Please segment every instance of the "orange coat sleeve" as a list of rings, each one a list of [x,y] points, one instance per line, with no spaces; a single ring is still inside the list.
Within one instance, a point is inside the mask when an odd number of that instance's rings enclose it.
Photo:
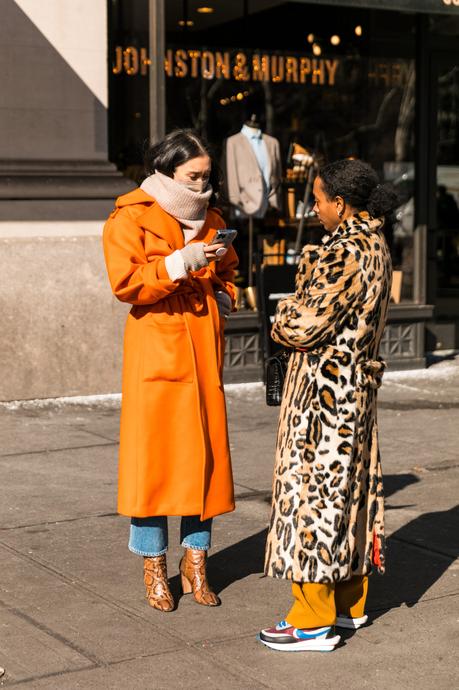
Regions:
[[[146,256],[144,244],[144,231],[139,226],[128,208],[123,208],[115,211],[109,218],[104,226],[103,237],[104,254],[109,278],[113,293],[121,301],[136,305],[142,305],[153,304],[173,293],[177,288],[179,283],[170,280],[165,264],[165,257],[172,252],[167,243],[158,239],[157,247],[154,255]]]

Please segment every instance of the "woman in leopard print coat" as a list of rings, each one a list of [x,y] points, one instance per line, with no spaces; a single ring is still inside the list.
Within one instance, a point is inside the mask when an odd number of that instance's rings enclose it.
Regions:
[[[367,588],[367,576],[374,568],[384,572],[384,514],[382,476],[378,445],[376,413],[376,394],[385,365],[378,357],[378,348],[385,323],[391,284],[391,260],[383,232],[384,216],[396,203],[394,192],[379,184],[374,170],[362,161],[346,160],[325,166],[314,183],[315,210],[327,233],[320,248],[305,247],[298,268],[295,294],[279,303],[272,331],[273,340],[292,349],[280,413],[273,487],[272,512],[266,550],[265,573],[274,577],[292,580],[295,604],[284,622],[261,633],[261,642],[290,649],[291,630],[327,629],[341,619],[355,627],[362,620]],[[323,638],[331,639],[327,631],[306,644],[323,643]]]

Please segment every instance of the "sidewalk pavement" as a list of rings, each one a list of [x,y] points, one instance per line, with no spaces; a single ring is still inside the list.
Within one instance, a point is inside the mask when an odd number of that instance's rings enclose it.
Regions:
[[[388,374],[381,390],[379,419],[387,505],[388,571],[384,577],[371,577],[368,610],[372,624],[355,633],[343,634],[343,645],[331,654],[271,652],[254,639],[258,630],[283,618],[290,604],[289,583],[262,577],[263,550],[267,523],[278,408],[266,408],[261,384],[229,387],[227,395],[237,499],[237,511],[214,521],[214,545],[209,563],[210,579],[224,602],[218,610],[199,607],[189,596],[180,598],[177,611],[165,615],[149,608],[144,598],[141,560],[127,551],[128,519],[116,516],[116,465],[119,405],[110,399],[92,404],[32,403],[0,406],[0,560],[0,667],[6,668],[0,686],[55,690],[220,689],[228,690],[291,689],[451,690],[458,687],[459,552],[458,459],[459,423],[459,359],[436,363],[426,371]],[[171,519],[169,569],[172,590],[178,594],[178,519]]]

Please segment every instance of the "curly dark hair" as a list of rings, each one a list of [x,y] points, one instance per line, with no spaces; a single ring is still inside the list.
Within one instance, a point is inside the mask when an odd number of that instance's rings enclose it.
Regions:
[[[399,204],[399,199],[391,184],[380,184],[376,171],[367,163],[361,160],[353,159],[345,159],[328,164],[321,168],[318,174],[322,182],[323,190],[329,199],[333,199],[339,196],[343,198],[345,202],[358,211],[367,211],[373,217],[379,217],[391,213]]]
[[[221,182],[221,174],[209,144],[196,132],[191,129],[178,129],[171,132],[161,141],[148,148],[145,154],[144,160],[145,172],[147,176],[157,171],[172,178],[176,168],[194,158],[204,155],[208,155],[211,161],[211,168],[209,182],[213,189],[213,193],[210,199],[210,205],[214,205],[217,200]]]

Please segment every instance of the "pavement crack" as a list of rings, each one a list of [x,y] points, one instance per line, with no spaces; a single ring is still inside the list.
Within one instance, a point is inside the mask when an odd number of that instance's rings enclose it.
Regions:
[[[93,444],[58,448],[36,450],[32,451],[24,451],[16,452],[12,453],[0,454],[0,458],[21,457],[21,456],[40,455],[67,451],[98,448],[112,446],[117,446],[119,442],[111,442],[107,443]]]
[[[0,545],[9,552],[43,570],[50,575],[60,580],[70,587],[89,595],[99,600],[112,609],[122,613],[132,620],[139,621],[172,640],[176,643],[184,643],[183,637],[165,630],[163,626],[156,625],[147,618],[128,607],[124,606],[101,594],[96,590],[86,585],[75,577],[71,577],[42,561],[30,556],[0,540]]]
[[[428,470],[429,472],[444,471],[459,468],[459,463],[443,466],[426,466],[424,469]]]
[[[247,500],[257,500],[265,502],[271,502],[271,491],[260,491],[254,490],[249,492],[239,494],[235,496],[236,501]]]
[[[247,490],[248,491],[252,492],[256,492],[257,490],[252,487],[242,484],[238,482],[235,482],[235,487],[240,487]]]
[[[0,606],[17,617],[21,619],[52,638],[61,643],[97,666],[103,665],[103,662],[94,655],[68,639],[64,636],[45,625],[16,607],[11,606],[2,600],[0,598]]]
[[[112,668],[127,663],[143,660],[153,659],[157,657],[169,656],[183,651],[186,647],[194,649],[200,656],[204,656],[203,650],[196,648],[194,643],[190,645],[184,642],[181,646],[170,650],[124,658],[98,664],[92,664],[82,668],[65,670],[41,675],[33,676],[18,680],[8,679],[8,686],[15,686],[53,678],[63,678],[68,676],[97,670],[101,668],[105,669]],[[246,677],[243,673],[236,672],[225,664],[218,660],[213,659],[213,664],[216,669],[220,668],[230,675],[236,680],[240,681]],[[258,679],[251,678],[252,683],[251,688],[270,688]],[[208,659],[208,649],[205,654]]]
[[[245,679],[250,677],[251,684],[247,687],[254,688],[259,687],[268,689],[273,687],[271,685],[267,685],[258,678],[254,678],[253,676],[248,674],[248,670],[246,669],[240,671],[235,671],[234,662],[230,664],[226,664],[221,658],[216,659],[214,655],[212,655],[212,646],[215,644],[222,644],[230,640],[235,639],[239,640],[244,639],[254,639],[255,632],[251,634],[239,635],[235,638],[229,638],[217,640],[212,640],[211,646],[203,648],[202,643],[195,643],[192,645],[194,650],[201,653],[205,648],[206,654],[211,654],[213,663],[232,675],[239,680],[241,677]]]
[[[13,531],[19,529],[25,529],[33,527],[41,527],[50,526],[75,522],[89,519],[94,518],[117,517],[120,515],[116,512],[110,512],[106,513],[102,513],[90,514],[76,517],[72,518],[67,518],[59,520],[55,520],[42,522],[11,526],[9,527],[0,527],[0,532],[4,532]]]
[[[390,510],[396,510],[413,508],[417,507],[417,504],[411,504],[393,505],[386,503],[385,506],[385,510],[389,511]]]
[[[459,402],[447,402],[443,401],[435,402],[428,400],[416,400],[400,402],[394,401],[386,401],[378,400],[378,409],[405,411],[412,411],[421,409],[432,410],[440,410],[459,409]]]
[[[27,677],[19,680],[14,680],[7,677],[9,676],[5,676],[9,687],[27,684],[33,682],[55,678],[67,676],[73,674],[80,673],[84,671],[89,671],[97,669],[101,667],[96,665],[92,664],[83,668],[77,669],[71,669],[64,671],[51,672],[51,673]]]
[[[89,430],[82,425],[76,425],[75,428],[77,428],[85,433],[97,437],[95,438],[100,438],[110,442],[118,444],[117,440],[105,435],[98,432],[92,431]]]

